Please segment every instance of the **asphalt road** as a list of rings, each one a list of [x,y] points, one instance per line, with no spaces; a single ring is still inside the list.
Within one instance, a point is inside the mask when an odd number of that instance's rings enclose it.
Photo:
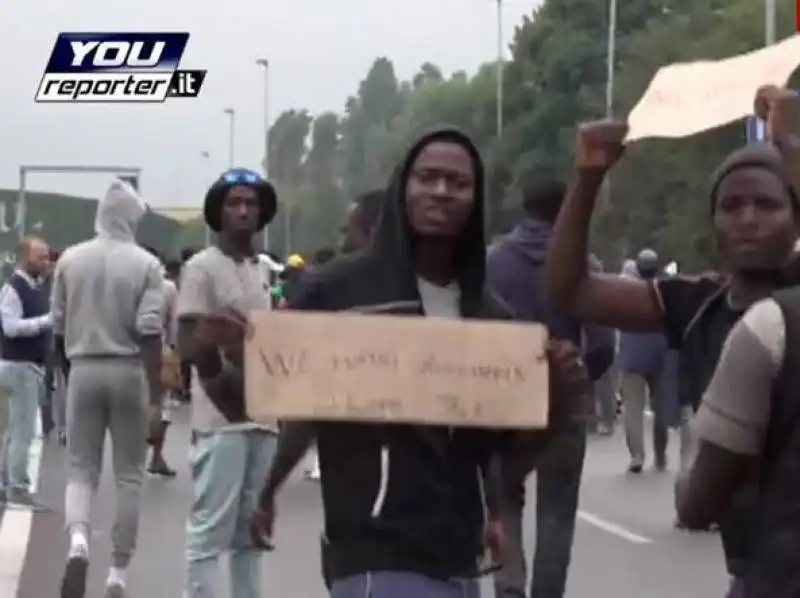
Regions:
[[[623,439],[619,433],[613,438],[592,439],[587,459],[582,490],[581,509],[566,598],[624,598],[628,597],[669,598],[676,596],[724,596],[727,584],[718,537],[713,534],[691,534],[673,529],[672,476],[648,470],[638,478],[624,474],[627,460]],[[164,597],[177,598],[183,596],[183,539],[186,510],[191,490],[187,474],[188,434],[184,422],[172,427],[167,459],[180,471],[176,480],[148,479],[143,494],[140,547],[129,577],[129,593],[132,598]],[[319,536],[321,528],[321,510],[318,486],[297,474],[280,496],[276,551],[265,558],[264,596],[303,596],[307,598],[326,598],[319,574]],[[33,515],[22,572],[17,574],[17,598],[46,598],[57,596],[67,545],[60,512]],[[89,598],[101,598],[109,560],[110,527],[114,506],[113,478],[106,474],[96,500]],[[40,465],[40,492],[47,502],[60,510],[63,504],[65,458],[62,449],[45,445]],[[25,548],[24,528],[17,532],[19,522],[0,512],[0,575],[6,587],[14,574],[8,555]],[[534,504],[528,505],[527,537],[534,538]],[[219,598],[231,598],[222,582]],[[676,446],[670,448],[674,464],[677,460]],[[492,597],[490,586],[486,584],[485,597]],[[0,592],[0,598],[15,598],[10,594]]]

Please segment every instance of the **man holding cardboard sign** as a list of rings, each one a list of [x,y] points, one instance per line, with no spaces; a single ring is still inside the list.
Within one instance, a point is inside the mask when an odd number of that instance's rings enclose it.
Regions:
[[[312,440],[316,438],[322,472],[322,488],[326,525],[323,558],[332,598],[364,597],[471,598],[478,596],[477,577],[487,569],[479,564],[485,551],[484,484],[491,457],[501,452],[509,432],[471,427],[481,419],[473,411],[472,419],[452,416],[450,426],[440,417],[438,426],[399,422],[391,400],[386,410],[373,412],[371,423],[362,411],[351,421],[286,422],[278,450],[260,498],[261,511],[254,520],[254,534],[259,538],[272,537],[277,492]],[[409,316],[439,318],[426,324],[443,335],[467,337],[468,326],[487,326],[491,323],[457,324],[452,319],[502,319],[508,316],[494,298],[487,295],[484,285],[485,249],[483,230],[483,166],[471,139],[455,129],[439,129],[424,136],[413,146],[397,171],[386,194],[382,218],[368,251],[342,258],[309,272],[293,307],[302,310],[404,315],[384,333],[404,334],[397,326],[419,329],[426,323]],[[545,350],[530,350],[529,361],[546,358],[550,365],[550,396],[565,400],[549,404],[551,421],[578,411],[587,387],[586,373],[574,344],[549,341]],[[396,359],[411,358],[412,350],[434,352],[427,367],[448,370],[447,362],[459,353],[459,347],[415,346],[409,335],[403,343],[405,354]],[[477,362],[469,367],[463,359],[450,370],[474,378],[478,386],[485,375],[495,376],[495,368],[483,370]],[[473,344],[464,353],[491,363],[492,346],[478,351]],[[470,393],[452,393],[453,407],[465,406]],[[322,315],[307,316],[320,319],[319,342],[334,325],[327,325]],[[393,356],[377,356],[373,360],[392,370]],[[495,524],[489,537],[496,549],[501,534]],[[378,324],[387,317],[355,316]],[[498,369],[496,375],[515,377],[515,372]],[[384,395],[401,394],[397,389],[383,388]],[[546,392],[528,401],[547,401]]]
[[[664,331],[672,348],[680,349],[682,361],[693,366],[681,373],[683,386],[697,408],[713,374],[728,332],[749,306],[780,287],[798,284],[796,247],[800,217],[797,139],[792,135],[789,117],[797,94],[773,87],[759,89],[756,109],[766,119],[770,144],[741,148],[726,158],[713,178],[709,206],[720,252],[727,263],[729,279],[675,277],[647,282],[585,273],[585,258],[591,215],[605,175],[624,152],[627,124],[607,121],[581,126],[576,143],[577,176],[557,222],[549,260],[552,297],[577,317],[629,331]],[[719,403],[700,412],[696,428],[702,439],[687,493],[678,492],[679,516],[686,527],[701,528],[720,521],[729,572],[737,584],[750,560],[753,500],[758,488],[752,476],[741,476],[749,461],[739,452],[755,423],[747,406]],[[750,481],[750,493],[739,488],[742,480]],[[732,497],[738,500],[730,510]]]

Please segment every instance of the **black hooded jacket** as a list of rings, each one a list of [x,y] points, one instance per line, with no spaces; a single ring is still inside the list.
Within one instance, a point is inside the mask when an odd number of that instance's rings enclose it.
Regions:
[[[482,538],[486,507],[483,482],[490,458],[508,437],[502,432],[473,428],[395,424],[325,423],[319,426],[317,438],[321,470],[327,546],[323,557],[331,580],[369,571],[386,570],[412,571],[439,578],[476,575],[484,551]],[[317,311],[355,311],[367,314],[399,314],[424,316],[412,260],[412,233],[406,217],[404,190],[410,167],[419,152],[432,141],[451,140],[466,147],[474,159],[478,199],[460,243],[458,277],[461,287],[461,312],[463,318],[506,319],[506,312],[484,291],[485,247],[483,231],[483,168],[477,151],[467,136],[453,129],[438,129],[422,137],[411,149],[392,179],[371,249],[339,258],[306,273],[292,307]]]

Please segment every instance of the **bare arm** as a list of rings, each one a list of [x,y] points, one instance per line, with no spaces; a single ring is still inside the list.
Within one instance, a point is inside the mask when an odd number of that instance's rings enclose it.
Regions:
[[[262,504],[271,502],[285,481],[307,452],[317,436],[317,423],[309,421],[282,422],[276,453],[265,480],[261,495]],[[324,310],[325,302],[318,296],[313,281],[308,277],[300,287],[292,305],[284,302],[281,308],[305,310]]]
[[[136,328],[140,341],[140,353],[146,376],[152,405],[160,405],[163,393],[161,381],[161,376],[163,341],[163,329],[162,322],[165,297],[163,292],[164,282],[160,269],[155,261],[148,271],[144,290],[138,306],[136,324]]]
[[[195,328],[197,324],[197,316],[189,314],[180,317],[178,321],[178,345],[179,353],[196,368],[200,384],[210,400],[227,421],[235,423],[247,420],[244,397],[244,372],[242,363],[223,360],[219,350],[199,343],[195,340]]]
[[[604,170],[579,170],[571,186],[556,223],[548,255],[548,274],[549,286],[553,302],[575,317],[608,327],[629,331],[644,332],[658,331],[662,329],[663,316],[657,296],[651,283],[597,272],[590,272],[587,263],[589,230],[593,209],[605,175]]]
[[[277,450],[264,484],[261,496],[271,500],[303,457],[313,442],[316,436],[316,425],[312,422],[283,422],[279,437]]]
[[[662,329],[662,313],[657,295],[650,284],[640,281],[632,281],[597,273],[590,273],[587,262],[591,217],[606,174],[626,150],[623,142],[629,129],[625,123],[605,120],[579,126],[575,147],[576,173],[556,222],[548,255],[548,285],[554,305],[576,317],[613,328],[629,331],[654,332]]]

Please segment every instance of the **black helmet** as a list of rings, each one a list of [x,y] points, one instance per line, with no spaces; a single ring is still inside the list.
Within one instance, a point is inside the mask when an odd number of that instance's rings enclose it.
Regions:
[[[222,207],[226,194],[231,188],[239,186],[249,187],[256,191],[260,206],[258,231],[263,230],[273,219],[277,211],[277,194],[273,186],[257,172],[246,169],[236,168],[224,172],[211,186],[206,195],[204,203],[204,219],[209,228],[218,234],[221,230],[221,221]]]

